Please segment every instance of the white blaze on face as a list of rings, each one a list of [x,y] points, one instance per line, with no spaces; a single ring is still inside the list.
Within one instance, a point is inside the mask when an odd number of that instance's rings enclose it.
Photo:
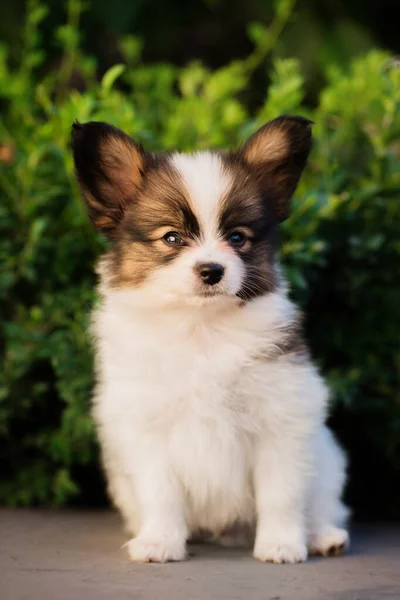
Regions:
[[[203,243],[218,239],[218,214],[220,201],[229,189],[232,183],[228,173],[224,170],[221,158],[219,155],[208,152],[201,152],[191,155],[176,154],[172,158],[172,162],[181,176],[188,193],[188,199],[199,222]]]
[[[232,184],[232,179],[224,166],[220,155],[208,152],[201,152],[191,155],[177,154],[173,156],[172,163],[177,170],[187,191],[187,198],[198,221],[200,229],[200,238],[193,249],[188,252],[184,262],[190,268],[192,281],[198,278],[193,273],[193,267],[197,264],[210,262],[221,264],[225,270],[225,275],[221,286],[229,293],[236,293],[240,286],[243,274],[242,261],[222,238],[219,230],[220,224],[221,201],[226,195]]]

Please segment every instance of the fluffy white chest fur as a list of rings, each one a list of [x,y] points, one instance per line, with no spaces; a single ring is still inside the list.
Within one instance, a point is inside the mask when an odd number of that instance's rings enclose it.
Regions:
[[[297,563],[306,559],[308,551],[325,555],[340,553],[348,546],[348,533],[342,528],[347,512],[340,499],[345,477],[345,457],[325,425],[328,397],[326,386],[312,363],[303,340],[298,312],[289,300],[278,264],[276,237],[279,222],[288,215],[290,199],[306,161],[311,144],[310,123],[299,117],[281,117],[266,125],[237,152],[160,155],[148,154],[124,134],[102,122],[75,126],[73,145],[76,168],[93,224],[112,239],[111,248],[100,261],[100,303],[94,314],[92,331],[95,342],[97,381],[93,408],[110,495],[123,516],[132,538],[127,544],[131,560],[162,562],[185,559],[187,539],[200,535],[222,543],[254,542],[254,556],[262,561]]]
[[[152,309],[131,310],[129,293],[116,291],[109,293],[95,317],[94,333],[98,341],[98,385],[94,412],[100,435],[111,494],[125,517],[130,533],[137,534],[149,503],[165,498],[166,512],[149,525],[153,538],[170,525],[171,514],[180,507],[183,521],[174,525],[183,529],[186,537],[205,530],[224,543],[236,542],[226,531],[236,525],[236,539],[243,540],[242,526],[254,532],[257,514],[254,479],[258,468],[263,469],[260,494],[265,493],[274,506],[267,518],[271,532],[277,525],[278,513],[300,486],[305,490],[304,516],[309,548],[323,552],[346,543],[348,534],[331,526],[340,524],[345,515],[339,496],[343,482],[344,460],[324,424],[327,396],[324,385],[312,364],[299,358],[296,352],[283,353],[280,345],[297,317],[294,308],[282,293],[259,298],[245,308],[212,306],[205,310],[183,309],[154,314]],[[305,541],[300,535],[290,554],[281,543],[278,554],[260,558],[299,560],[305,557]],[[135,538],[129,545],[135,560],[140,552],[154,552],[153,546],[143,548]],[[178,559],[185,555],[179,542],[170,558]],[[291,475],[277,485],[276,480],[286,469]],[[172,495],[178,506],[170,507],[168,495]],[[161,469],[156,479],[151,476],[154,468]]]

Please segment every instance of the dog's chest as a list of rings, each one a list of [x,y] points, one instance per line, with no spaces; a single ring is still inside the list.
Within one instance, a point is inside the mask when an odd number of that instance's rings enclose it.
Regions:
[[[256,335],[224,326],[216,328],[205,326],[193,329],[167,327],[156,329],[139,327],[126,327],[124,331],[116,332],[106,340],[110,362],[117,368],[124,372],[125,376],[149,385],[161,386],[167,390],[199,392],[207,389],[211,391],[224,387],[239,376],[245,366],[250,364],[260,342]]]
[[[126,399],[124,410],[126,414],[140,410],[143,418],[147,416],[158,421],[188,421],[188,427],[192,426],[191,419],[210,419],[217,422],[231,421],[233,425],[249,427],[249,404],[242,396],[246,389],[246,378],[251,380],[251,366],[258,348],[262,342],[261,337],[255,332],[231,322],[214,324],[204,323],[192,327],[178,322],[159,325],[156,320],[153,327],[139,322],[127,323],[107,319],[107,329],[103,329],[98,354],[101,358],[100,376],[111,387],[118,386],[122,393],[118,395]]]

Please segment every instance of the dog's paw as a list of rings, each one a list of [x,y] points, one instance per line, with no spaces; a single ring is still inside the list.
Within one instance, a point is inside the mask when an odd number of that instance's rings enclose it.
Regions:
[[[278,542],[274,543],[260,543],[256,542],[254,549],[253,556],[262,562],[269,562],[277,564],[287,563],[291,564],[303,562],[307,559],[307,548],[305,544],[299,543],[282,543]]]
[[[338,556],[344,553],[349,547],[349,536],[346,530],[334,527],[330,528],[315,534],[311,535],[308,544],[310,554],[314,555],[318,555],[326,557],[331,556]]]
[[[124,547],[127,548],[128,554],[131,561],[141,563],[147,563],[151,562],[158,563],[163,563],[175,561],[183,561],[186,557],[186,549],[185,542],[169,542],[164,540],[160,541],[153,539],[143,538],[139,536],[126,543]]]

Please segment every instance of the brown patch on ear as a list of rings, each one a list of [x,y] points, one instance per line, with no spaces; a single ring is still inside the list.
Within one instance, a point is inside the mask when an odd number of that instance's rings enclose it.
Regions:
[[[88,214],[95,228],[107,235],[113,231],[117,222],[120,220],[122,213],[117,205],[114,210],[110,205],[106,211],[104,205],[105,204],[100,204],[81,182],[81,185],[86,203],[88,208]]]
[[[116,200],[123,205],[132,196],[132,191],[137,189],[141,183],[144,164],[144,154],[126,135],[125,138],[110,136],[106,136],[100,145],[99,152],[102,157],[102,166],[107,178],[99,182],[99,186],[103,196],[109,196],[113,195]]]
[[[88,208],[89,215],[95,227],[112,238],[116,228],[120,222],[126,208],[134,199],[141,185],[147,156],[141,147],[136,144],[132,139],[120,130],[102,122],[90,122],[82,125],[78,123],[73,124],[72,139],[72,147],[77,177],[82,189]]]
[[[290,209],[289,201],[295,190],[306,163],[312,145],[311,121],[302,117],[292,116],[283,116],[269,122],[251,136],[239,150],[239,154],[250,167],[265,191],[272,204],[275,215],[280,222],[289,216]]]
[[[259,164],[265,162],[284,159],[288,154],[290,150],[289,140],[286,131],[279,126],[270,128],[266,124],[265,128],[261,129],[249,139],[243,149],[246,161],[250,164]]]

